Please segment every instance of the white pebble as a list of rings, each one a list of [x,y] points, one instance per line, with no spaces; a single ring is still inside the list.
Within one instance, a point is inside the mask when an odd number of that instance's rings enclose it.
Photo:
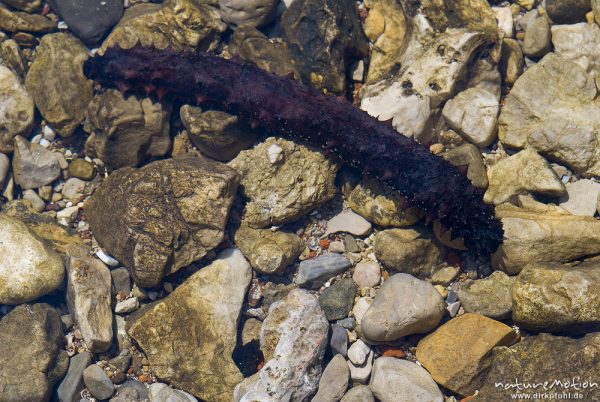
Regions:
[[[39,144],[42,137],[41,134],[37,134],[39,135],[35,135],[31,140],[31,143],[34,144]]]
[[[72,207],[73,205],[74,204],[70,201],[69,200],[66,204],[66,207]]]
[[[103,262],[107,265],[111,266],[112,267],[117,267],[119,264],[119,262],[107,253],[102,250],[98,250],[100,251],[96,252],[96,256]]]
[[[269,161],[273,164],[277,163],[283,159],[283,151],[282,147],[276,144],[273,144],[268,148],[267,153]]]
[[[129,313],[135,311],[140,307],[139,302],[137,297],[133,297],[128,299],[127,299],[117,303],[115,307],[115,313],[120,314]]]
[[[86,161],[90,163],[92,163],[92,159],[88,156],[85,156],[84,160],[85,158],[85,162]]]
[[[45,127],[44,125],[43,132],[44,138],[45,138],[50,141],[51,141],[55,140],[56,136],[55,132],[54,132],[50,126],[46,125]]]
[[[72,151],[67,149],[64,154],[66,158],[67,157],[71,157],[72,155]]]
[[[44,138],[40,139],[40,140],[39,144],[45,148],[49,147],[50,145],[50,141],[48,139]]]
[[[456,302],[449,304],[446,309],[449,313],[451,317],[455,317],[459,310],[460,306],[460,301],[456,301]]]
[[[77,216],[79,209],[77,206],[71,206],[58,211],[56,217],[60,224],[67,226],[74,221]]]
[[[57,25],[57,28],[61,30],[66,30],[68,29],[68,25],[64,21],[60,21]]]

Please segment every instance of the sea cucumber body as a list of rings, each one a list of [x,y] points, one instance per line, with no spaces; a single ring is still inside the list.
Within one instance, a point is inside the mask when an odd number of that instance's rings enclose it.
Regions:
[[[255,126],[266,128],[292,139],[305,141],[310,144],[321,147],[338,156],[345,163],[385,182],[408,198],[412,204],[424,208],[433,219],[439,219],[443,225],[451,229],[453,237],[462,237],[469,250],[476,255],[488,255],[496,250],[504,237],[500,221],[495,218],[492,207],[482,202],[482,195],[457,168],[413,140],[400,134],[389,125],[379,121],[349,103],[319,92],[285,77],[273,75],[251,65],[208,55],[184,53],[140,47],[129,49],[111,48],[103,55],[89,58],[84,65],[85,75],[101,84],[128,90],[154,92],[161,98],[165,93],[174,98],[199,101],[239,116]]]

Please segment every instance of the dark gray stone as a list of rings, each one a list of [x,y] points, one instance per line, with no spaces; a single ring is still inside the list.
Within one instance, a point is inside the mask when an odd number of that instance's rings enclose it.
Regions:
[[[344,357],[347,357],[348,343],[348,334],[346,330],[338,325],[332,323],[330,331],[331,335],[329,343],[329,346],[333,355],[340,354]]]
[[[85,369],[83,373],[83,379],[86,386],[92,395],[93,396],[101,400],[110,398],[114,392],[114,385],[108,376],[102,368],[96,364],[92,364]]]
[[[119,20],[123,13],[124,7],[123,0],[49,0],[48,2],[51,8],[65,21],[72,32],[87,45],[95,45],[99,43],[104,36]]]
[[[352,264],[348,259],[341,255],[333,253],[326,253],[314,259],[305,260],[300,263],[295,281],[298,286],[305,287],[311,289],[320,288],[326,281],[350,268]]]
[[[319,302],[328,320],[332,321],[346,318],[353,306],[356,289],[353,280],[349,278],[345,278],[336,282],[331,286],[325,290],[319,298]]]
[[[587,12],[591,11],[591,0],[546,0],[546,10],[550,18],[557,24],[571,24],[584,21]]]
[[[69,366],[66,376],[60,384],[57,391],[58,398],[60,402],[79,402],[81,398],[80,393],[84,389],[85,385],[83,381],[83,370],[91,364],[92,356],[90,352],[84,351],[74,356],[70,359]]]
[[[131,280],[129,272],[127,268],[121,267],[111,271],[112,283],[112,288],[113,296],[121,292],[127,295],[131,292]]]

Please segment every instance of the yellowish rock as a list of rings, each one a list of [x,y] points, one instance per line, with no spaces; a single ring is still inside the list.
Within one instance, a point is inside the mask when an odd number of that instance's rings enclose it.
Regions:
[[[502,323],[478,314],[467,313],[459,317],[454,318],[420,341],[417,346],[416,356],[419,361],[430,373],[436,382],[452,391],[464,396],[471,395],[482,385],[491,362],[491,353],[493,348],[499,346],[509,346],[516,342],[519,336],[510,327]]]

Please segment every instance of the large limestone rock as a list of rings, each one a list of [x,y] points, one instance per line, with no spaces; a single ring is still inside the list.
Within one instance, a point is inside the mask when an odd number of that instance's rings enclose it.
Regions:
[[[0,388],[0,401],[15,402],[45,402],[50,400],[52,388],[66,373],[69,363],[69,359],[66,352],[62,350],[63,342],[62,324],[58,312],[47,304],[22,304],[13,310],[0,321]]]
[[[347,86],[346,71],[352,60],[364,57],[369,53],[368,42],[362,30],[355,2],[351,0],[296,0],[287,9],[281,17],[281,28],[283,36],[294,59],[295,64],[300,73],[303,82],[325,91],[341,94],[345,91]]]
[[[416,207],[410,207],[406,205],[407,201],[399,193],[383,183],[373,178],[368,178],[357,184],[348,197],[348,203],[351,209],[371,222],[384,227],[400,227],[413,225],[417,222],[424,216],[424,212]]]
[[[579,64],[567,60],[553,53],[549,53],[537,64],[528,69],[516,82],[508,96],[499,118],[499,139],[506,146],[518,148],[532,148],[561,162],[583,175],[600,175],[600,147],[598,146],[600,129],[600,100],[597,96],[598,91],[593,79]]]
[[[50,245],[32,232],[23,222],[4,214],[0,214],[0,304],[20,304],[33,300],[57,289],[62,283],[64,276],[64,267],[61,257],[52,249]]]
[[[305,401],[317,391],[318,384],[322,371],[322,362],[327,343],[329,326],[326,318],[315,296],[302,289],[294,289],[283,299],[271,305],[268,316],[262,324],[260,337],[261,347],[266,363],[259,372],[255,382],[251,384],[241,398],[239,402],[278,402],[283,400],[298,401]]]
[[[5,153],[10,153],[13,149],[13,138],[18,135],[27,136],[33,127],[34,119],[34,105],[32,97],[21,83],[16,74],[6,67],[0,65],[0,152]]]
[[[141,169],[125,168],[119,169],[109,176],[84,206],[92,230],[98,243],[126,266],[139,286],[156,286],[163,277],[201,258],[222,241],[230,207],[238,187],[238,177],[234,170],[222,164],[196,156],[188,156],[150,163]]]
[[[259,144],[251,150],[244,151],[228,164],[241,175],[241,184],[244,195],[249,198],[245,211],[245,220],[250,226],[259,228],[286,223],[297,219],[333,198],[336,191],[334,182],[338,166],[324,157],[321,153],[290,141],[272,137]]]
[[[510,348],[504,347],[496,348],[493,353],[490,371],[477,397],[477,401],[490,402],[513,400],[520,402],[527,400],[534,400],[533,394],[541,392],[540,387],[519,391],[515,382],[519,383],[522,389],[524,384],[544,384],[547,380],[549,385],[555,381],[562,382],[550,388],[547,392],[576,392],[582,394],[581,400],[593,402],[600,402],[600,387],[590,386],[591,382],[597,383],[594,373],[598,371],[598,356],[600,352],[600,333],[595,332],[578,339],[543,334],[528,337]],[[530,394],[528,398],[523,397],[515,399],[510,396],[517,392]],[[577,390],[571,385],[574,381],[580,384]],[[582,385],[587,380],[587,387]]]
[[[413,136],[425,142],[431,140],[433,114],[442,104],[456,93],[456,85],[468,75],[470,68],[474,66],[473,57],[481,48],[497,46],[499,36],[495,15],[488,3],[482,0],[465,0],[450,2],[431,0],[421,2],[419,9],[410,1],[390,2],[373,0],[366,3],[374,14],[367,19],[369,37],[382,52],[373,51],[367,80],[362,92],[361,108],[381,120],[392,120],[393,126],[400,132],[408,136]]]
[[[92,258],[88,255],[86,248],[70,244],[67,248],[67,262],[66,266],[68,282],[67,287],[67,299],[70,312],[77,323],[87,347],[92,352],[105,352],[110,348],[113,336],[111,302],[111,275],[109,269],[100,260]]]
[[[564,262],[600,253],[600,222],[592,217],[580,216],[574,216],[556,207],[543,210],[532,210],[506,204],[496,207],[496,216],[502,221],[504,230],[504,241],[492,256],[492,267],[496,270],[502,270],[510,275],[518,273],[528,263],[545,261]]]
[[[36,56],[29,69],[26,79],[26,86],[29,92],[33,97],[35,104],[45,119],[61,136],[66,137],[70,136],[84,119],[87,106],[92,98],[93,82],[83,75],[83,63],[88,57],[88,52],[84,45],[76,38],[66,33],[44,35],[36,49]]]
[[[585,262],[574,266],[551,262],[532,263],[528,265],[519,273],[513,288],[513,319],[517,325],[528,330],[548,332],[580,333],[600,329],[600,263],[596,261]]]
[[[160,103],[155,103],[149,98],[138,99],[134,96],[124,97],[118,90],[110,89],[94,97],[87,108],[85,129],[91,133],[86,142],[86,152],[89,156],[100,158],[110,169],[116,169],[127,166],[133,167],[139,165],[145,158],[164,156],[170,148],[169,124],[170,106]]]
[[[168,0],[161,4],[155,4],[141,3],[127,9],[119,22],[104,41],[100,50],[102,52],[111,47],[118,45],[123,48],[131,48],[137,43],[162,49],[168,46],[180,51],[185,50],[190,51],[198,49],[204,50],[213,49],[218,43],[220,35],[227,26],[221,21],[219,11],[204,2],[189,0]]]
[[[511,327],[478,314],[468,313],[451,320],[423,339],[418,343],[416,354],[418,360],[431,374],[437,383],[463,396],[472,395],[481,385],[489,368],[492,349],[499,346],[509,346],[517,341],[518,336]]]
[[[555,25],[551,27],[552,37],[552,42],[555,48],[555,52],[563,58],[567,60],[572,61],[579,65],[589,73],[593,79],[598,80],[600,72],[600,50],[597,44],[600,40],[600,28],[597,24],[579,23],[580,24],[562,25]]]
[[[484,196],[484,201],[498,205],[511,200],[515,196],[523,194],[532,193],[558,197],[566,193],[564,185],[546,160],[533,149],[526,149],[511,156],[501,160],[488,169],[489,186]]]
[[[458,291],[458,297],[464,310],[469,313],[476,313],[498,320],[503,320],[510,317],[512,309],[512,290],[515,278],[507,275],[501,271],[496,271],[486,278],[475,280],[469,280],[460,284]]]
[[[252,277],[251,268],[238,249],[229,249],[222,252],[212,264],[195,273],[167,297],[130,317],[127,324],[127,332],[140,346],[148,357],[151,367],[158,378],[167,382],[208,402],[231,402],[234,388],[244,378],[232,359],[232,353],[236,345],[237,328],[244,299]]]
[[[9,32],[21,32],[44,33],[50,32],[56,29],[57,23],[39,14],[31,14],[23,12],[15,11],[14,12],[10,10],[2,4],[0,4],[0,31]]]

